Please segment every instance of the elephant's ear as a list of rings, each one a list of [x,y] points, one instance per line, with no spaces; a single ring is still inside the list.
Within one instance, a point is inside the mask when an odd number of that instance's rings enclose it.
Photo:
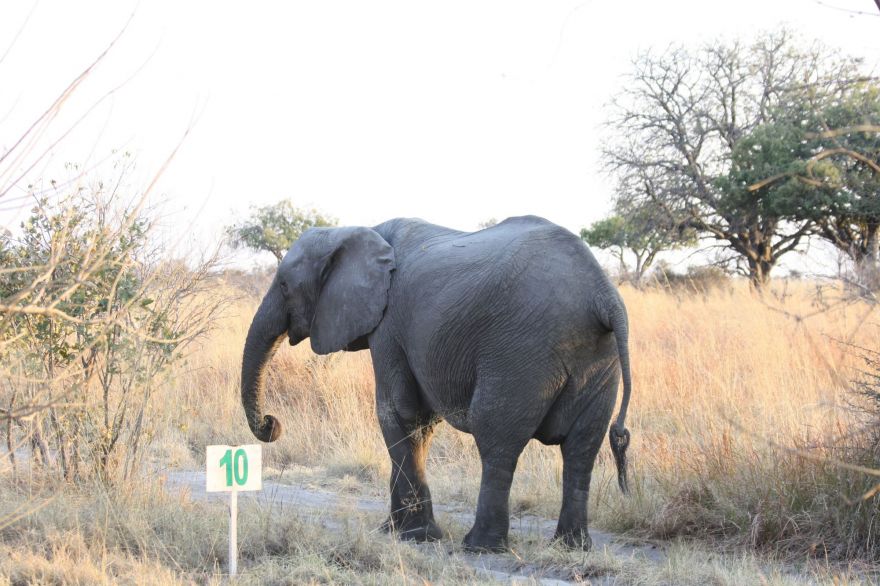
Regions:
[[[395,267],[393,249],[378,233],[368,227],[337,228],[329,231],[330,249],[321,273],[322,284],[310,331],[311,347],[316,354],[326,354],[343,349],[357,339],[371,332],[381,320],[386,306],[391,279],[391,272]]]

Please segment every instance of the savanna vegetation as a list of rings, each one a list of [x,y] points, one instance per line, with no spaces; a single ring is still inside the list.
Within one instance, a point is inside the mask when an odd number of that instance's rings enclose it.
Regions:
[[[631,249],[636,258],[634,276],[637,282],[658,251],[689,244],[697,237],[716,251],[716,264],[745,275],[756,288],[765,286],[782,257],[803,249],[810,239],[826,240],[854,263],[857,279],[876,287],[880,253],[880,132],[880,85],[859,59],[840,54],[818,43],[808,44],[785,30],[748,41],[719,41],[694,50],[677,47],[643,53],[635,59],[624,88],[611,107],[603,162],[616,183],[614,216],[595,224],[581,234],[589,244]]]
[[[877,557],[875,476],[842,465],[877,466],[877,357],[868,350],[877,336],[877,324],[864,320],[871,308],[865,301],[839,305],[800,321],[789,316],[815,313],[815,292],[809,283],[779,283],[762,299],[740,282],[709,293],[623,288],[633,326],[634,382],[631,470],[632,495],[624,498],[616,488],[613,460],[603,448],[593,480],[591,511],[594,527],[617,532],[631,539],[673,543],[666,563],[615,558],[599,550],[586,556],[551,547],[541,535],[513,536],[513,549],[524,562],[570,577],[611,574],[624,583],[715,583],[824,581],[842,575],[853,581],[869,580]],[[238,380],[241,343],[259,299],[212,275],[210,295],[232,300],[212,330],[155,385],[144,416],[152,429],[141,450],[140,468],[129,480],[111,483],[85,475],[65,480],[54,450],[46,467],[27,437],[35,422],[51,422],[46,412],[10,428],[20,455],[15,467],[5,459],[0,577],[16,583],[32,581],[136,581],[143,571],[166,583],[219,580],[224,570],[226,528],[223,504],[190,500],[185,491],[163,489],[163,478],[176,468],[200,468],[206,444],[250,442],[240,404]],[[271,407],[291,432],[264,450],[268,476],[282,482],[386,499],[389,462],[375,418],[372,371],[367,352],[318,357],[304,345],[282,348],[271,364],[266,384]],[[375,532],[385,513],[348,510],[333,513],[306,508],[271,512],[269,506],[244,505],[241,552],[244,582],[353,582],[474,581],[486,578],[468,566],[456,548],[468,526],[449,514],[440,513],[439,521],[452,530],[451,539],[436,546],[412,547]],[[478,492],[479,460],[471,437],[442,426],[431,448],[429,472],[437,501],[473,507]],[[514,515],[555,516],[561,500],[561,459],[557,449],[533,442],[522,457],[513,489]],[[824,291],[825,303],[832,306],[840,290]],[[344,528],[327,532],[328,517]],[[9,401],[11,384],[4,387],[4,401]]]
[[[510,507],[525,529],[512,534],[513,563],[574,581],[602,578],[625,584],[861,583],[877,580],[880,455],[880,365],[876,292],[870,280],[768,279],[779,257],[811,238],[837,239],[860,276],[876,257],[876,85],[853,74],[858,64],[843,59],[827,63],[783,34],[748,45],[718,46],[697,54],[671,53],[639,59],[630,98],[642,101],[637,113],[620,104],[621,137],[661,129],[661,133],[623,144],[609,143],[607,160],[619,179],[616,218],[584,230],[584,239],[602,239],[620,255],[635,253],[641,278],[663,250],[713,239],[724,243],[749,279],[733,278],[719,268],[694,268],[685,276],[664,270],[653,286],[621,286],[630,317],[633,366],[629,497],[618,493],[611,454],[603,447],[592,480],[591,525],[637,542],[658,543],[665,553],[661,561],[562,550],[528,527],[531,518],[556,516],[562,491],[559,449],[532,442],[520,460]],[[219,583],[226,578],[226,516],[222,503],[199,499],[172,480],[176,471],[202,468],[205,445],[253,442],[240,406],[241,345],[269,276],[219,269],[214,258],[177,260],[152,227],[156,212],[147,205],[150,188],[126,196],[124,166],[113,182],[74,168],[71,181],[28,185],[35,205],[22,225],[0,235],[0,427],[6,444],[0,462],[0,583]],[[454,506],[437,514],[451,538],[434,545],[407,545],[376,531],[385,511],[274,506],[268,501],[244,501],[240,514],[240,583],[476,583],[494,580],[458,548],[467,527],[454,508],[473,509],[481,474],[472,438],[442,425],[431,447],[428,469],[437,500]],[[385,500],[391,470],[374,411],[373,373],[367,352],[317,356],[304,344],[279,350],[266,378],[269,406],[289,431],[263,451],[267,478],[286,484]],[[254,210],[253,217],[228,229],[234,244],[280,255],[306,226],[335,224],[332,217],[282,204]],[[19,181],[20,157],[37,156],[11,148],[0,159],[0,195]],[[62,95],[40,122],[48,123],[64,102]],[[649,146],[658,159],[632,149]]]

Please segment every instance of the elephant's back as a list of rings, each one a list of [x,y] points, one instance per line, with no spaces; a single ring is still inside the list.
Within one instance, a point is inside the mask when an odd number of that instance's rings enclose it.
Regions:
[[[582,335],[598,328],[592,310],[590,289],[606,287],[607,279],[585,244],[570,232],[539,217],[512,218],[486,230],[468,234],[459,233],[435,237],[397,255],[397,268],[388,307],[400,339],[424,390],[438,401],[447,402],[441,412],[467,407],[482,372],[514,372],[543,381],[558,381],[567,376],[575,355],[582,355],[599,342]],[[556,389],[541,389],[550,394]]]
[[[395,247],[397,267],[394,286],[405,304],[411,301],[419,304],[419,312],[429,303],[451,317],[474,306],[494,305],[497,310],[539,307],[549,299],[562,304],[570,311],[589,297],[592,288],[610,285],[602,269],[586,245],[571,232],[536,215],[508,219],[492,227],[472,233],[455,232],[433,233]]]

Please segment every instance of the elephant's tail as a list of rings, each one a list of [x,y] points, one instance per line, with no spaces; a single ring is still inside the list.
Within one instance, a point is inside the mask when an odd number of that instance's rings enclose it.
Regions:
[[[618,294],[615,290],[613,299],[603,304],[605,314],[603,317],[607,328],[614,332],[618,350],[623,386],[623,394],[620,409],[614,422],[610,427],[609,434],[610,445],[616,464],[618,475],[618,483],[622,492],[628,495],[627,467],[626,450],[630,442],[630,432],[625,426],[625,420],[631,394],[631,379],[628,343],[628,321],[625,308]]]

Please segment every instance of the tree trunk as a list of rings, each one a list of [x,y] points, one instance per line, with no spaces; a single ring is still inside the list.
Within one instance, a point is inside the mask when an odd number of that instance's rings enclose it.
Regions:
[[[643,257],[643,253],[641,253],[634,251],[636,259],[635,268],[635,273],[632,279],[633,285],[638,289],[640,289],[642,284],[644,270]]]
[[[876,266],[880,261],[880,221],[875,221],[867,223],[866,232],[866,248],[865,257]]]
[[[639,264],[637,268],[637,278],[640,285],[642,284],[645,274],[652,265],[656,255],[660,252],[659,249],[654,249],[649,251],[644,251],[639,260]]]
[[[857,264],[857,269],[859,278],[865,286],[872,290],[880,289],[880,222],[868,222],[866,229],[865,253]]]
[[[753,260],[748,258],[750,284],[757,292],[762,292],[770,282],[770,273],[775,263],[764,259]]]
[[[619,247],[618,251],[617,258],[619,262],[619,280],[621,284],[627,281],[629,275],[629,271],[624,258],[624,247]]]
[[[32,452],[34,455],[39,454],[39,462],[44,468],[48,468],[49,464],[49,450],[43,437],[42,424],[41,420],[38,416],[33,419],[31,430],[31,436]]]

